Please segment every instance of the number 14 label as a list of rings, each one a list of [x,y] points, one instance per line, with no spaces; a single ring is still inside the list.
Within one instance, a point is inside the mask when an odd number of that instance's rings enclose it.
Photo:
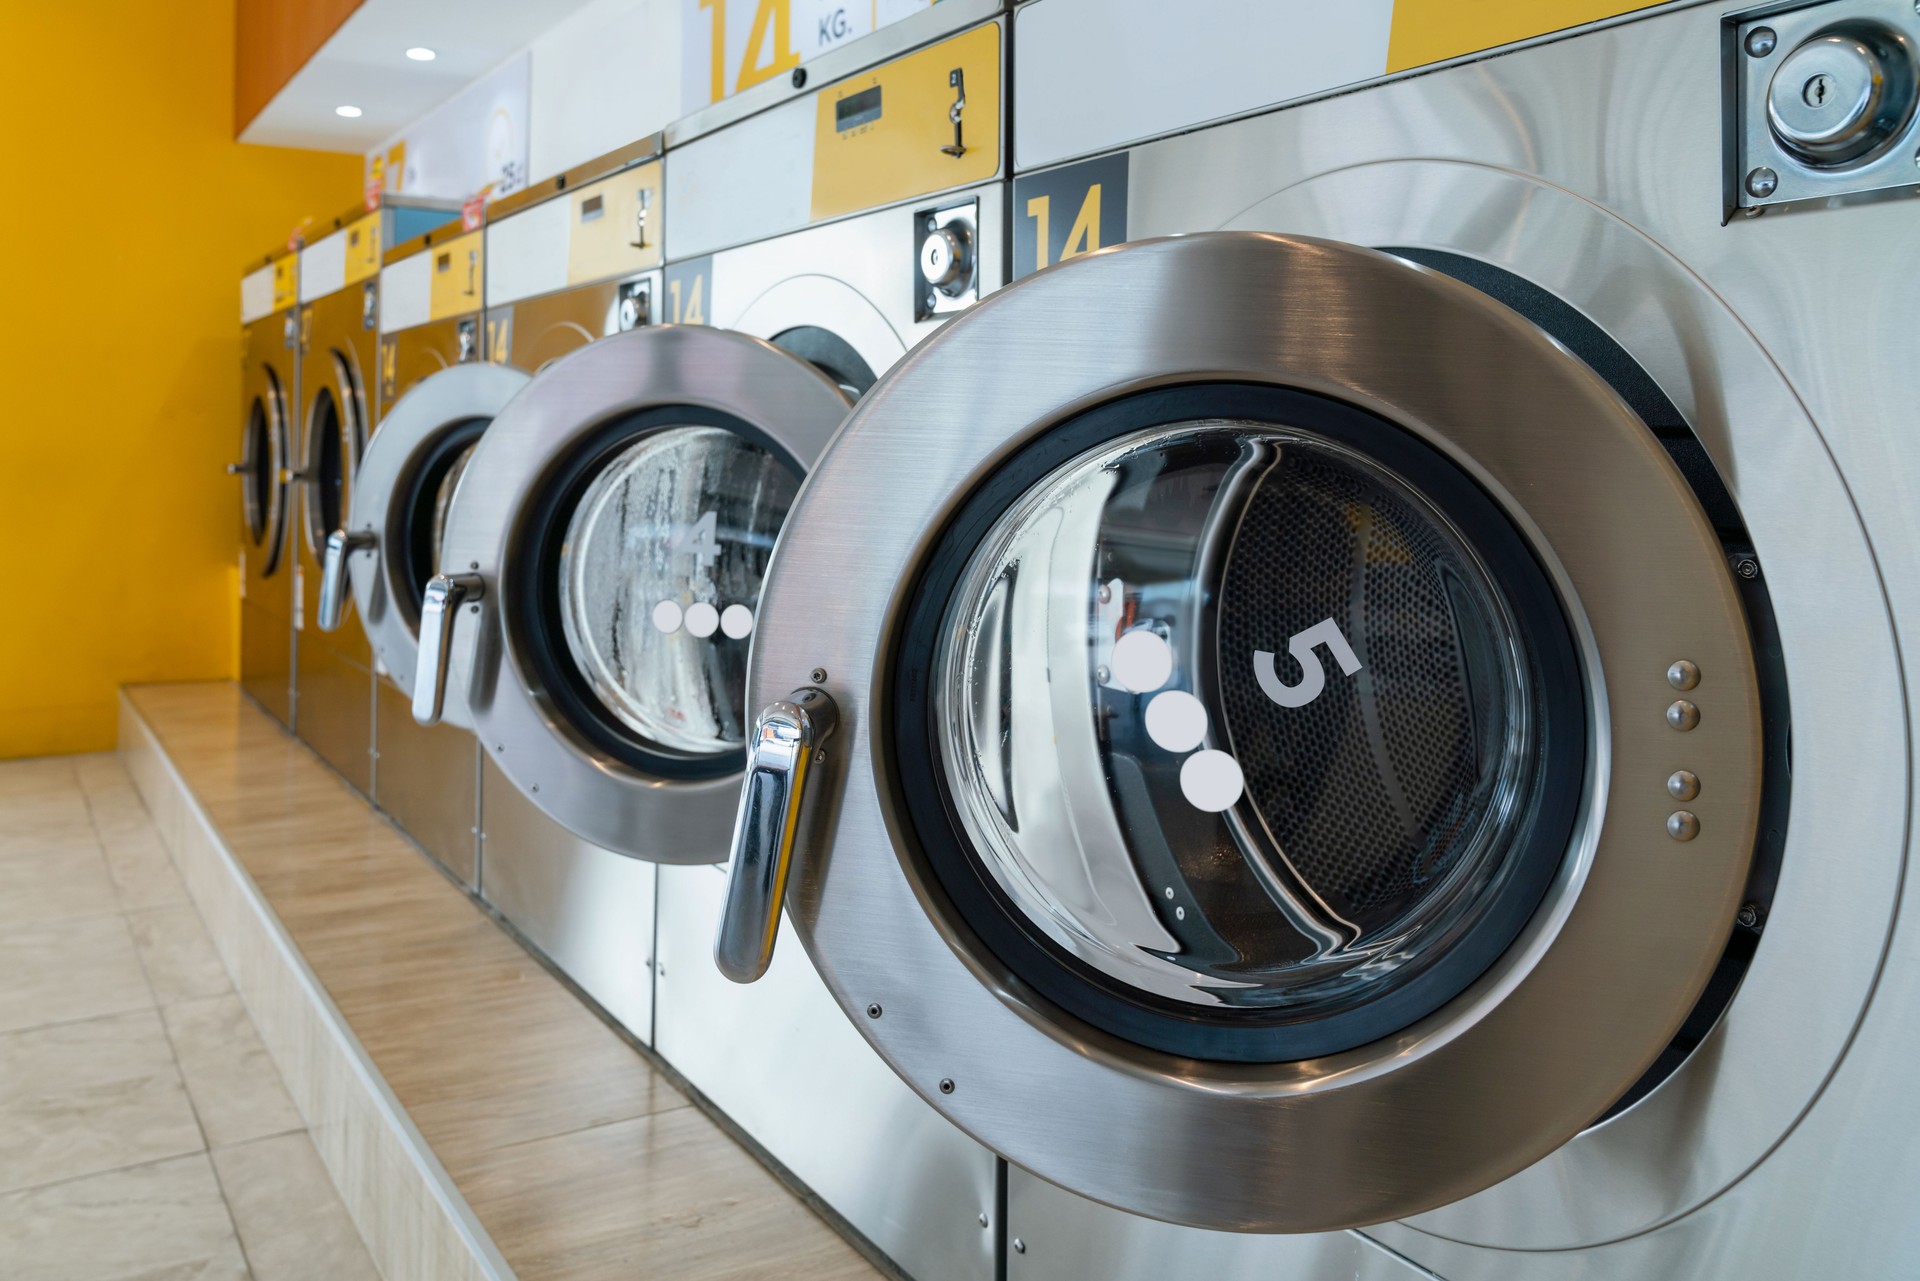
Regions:
[[[1127,239],[1128,154],[1121,153],[1017,178],[1014,187],[1014,277],[1023,276],[1065,260],[1120,243]]]

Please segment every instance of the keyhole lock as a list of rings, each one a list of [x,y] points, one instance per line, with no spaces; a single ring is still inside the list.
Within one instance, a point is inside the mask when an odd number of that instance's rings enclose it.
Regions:
[[[1801,43],[1781,60],[1772,77],[1767,94],[1768,123],[1776,143],[1794,159],[1814,169],[1831,169],[1866,160],[1893,142],[1914,114],[1917,79],[1913,58],[1905,44],[1874,24],[1859,23],[1834,27]]]
[[[1806,81],[1802,91],[1802,99],[1808,106],[1818,109],[1826,106],[1830,101],[1834,92],[1834,83],[1832,77],[1826,74],[1817,74]]]

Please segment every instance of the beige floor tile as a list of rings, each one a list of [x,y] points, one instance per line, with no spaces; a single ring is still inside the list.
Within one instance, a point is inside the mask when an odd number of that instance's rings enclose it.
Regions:
[[[189,902],[188,894],[157,831],[148,826],[121,832],[103,831],[99,837],[109,871],[123,908],[130,911]]]
[[[324,1278],[328,1281],[378,1281],[377,1274],[361,1239],[305,1132],[299,1132],[217,1150],[211,1155],[256,1281],[302,1281]]]
[[[72,790],[78,787],[73,757],[58,756],[0,762],[0,798],[29,797],[63,789]]]
[[[89,834],[84,844],[58,844],[0,857],[0,928],[23,923],[38,923],[121,911],[102,853]]]
[[[179,1068],[209,1145],[218,1148],[304,1128],[302,1121],[239,998],[231,994],[167,1005],[162,1014]]]
[[[249,1275],[213,1170],[203,1153],[0,1195],[0,1254],[8,1281],[243,1281]]]
[[[147,1008],[154,1002],[124,917],[117,915],[98,915],[42,923],[26,922],[0,930],[0,1032]]]
[[[0,1190],[17,1189],[198,1151],[204,1143],[157,1012],[150,1010],[0,1034]]]
[[[162,1004],[208,997],[231,991],[228,976],[191,903],[129,912],[127,918],[157,1000]]]

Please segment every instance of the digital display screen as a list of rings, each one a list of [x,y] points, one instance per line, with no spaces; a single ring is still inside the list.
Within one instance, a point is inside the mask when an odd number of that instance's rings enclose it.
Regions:
[[[604,211],[604,200],[602,195],[595,195],[585,200],[580,207],[580,215],[582,223],[592,221],[600,217]]]
[[[877,85],[837,101],[835,106],[837,131],[842,132],[880,120],[882,113],[882,88]]]

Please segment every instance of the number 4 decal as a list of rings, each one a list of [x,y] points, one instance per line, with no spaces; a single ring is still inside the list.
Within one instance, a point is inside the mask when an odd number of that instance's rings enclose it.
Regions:
[[[1282,683],[1277,675],[1274,652],[1256,650],[1253,659],[1256,678],[1264,694],[1275,703],[1288,709],[1304,707],[1317,699],[1324,690],[1326,678],[1324,665],[1314,648],[1324,646],[1332,655],[1344,674],[1350,676],[1361,670],[1362,664],[1333,619],[1328,618],[1292,636],[1288,642],[1288,652],[1303,670],[1300,681],[1292,685]]]

